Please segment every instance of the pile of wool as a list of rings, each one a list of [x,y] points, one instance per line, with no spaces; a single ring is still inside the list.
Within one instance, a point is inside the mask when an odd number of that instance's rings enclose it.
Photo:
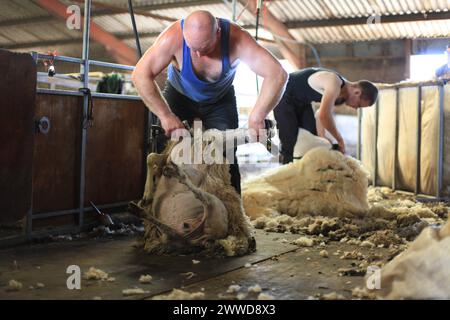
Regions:
[[[85,279],[90,280],[107,280],[108,278],[108,273],[107,273],[100,269],[98,269],[94,267],[90,267],[88,271],[84,273]]]
[[[254,247],[254,245],[250,244],[249,238],[243,237],[237,237],[233,235],[229,235],[228,237],[224,239],[216,240],[214,245],[209,248],[209,254],[213,254],[219,256],[220,256],[222,252],[228,257],[244,255],[248,253],[249,247]],[[212,250],[213,247],[217,249]]]
[[[286,214],[290,216],[315,215],[348,217],[361,216],[369,209],[367,197],[368,174],[356,159],[346,156],[339,152],[322,147],[318,147],[308,151],[301,160],[270,170],[258,177],[248,179],[243,184],[243,201],[246,214],[251,218],[255,219],[261,216],[269,216],[275,214]]]
[[[259,216],[252,221],[254,227],[269,232],[301,234],[311,236],[326,237],[330,240],[346,242],[369,247],[379,246],[384,247],[403,245],[408,241],[413,241],[426,226],[442,223],[442,219],[448,216],[448,208],[442,203],[422,203],[415,200],[413,195],[394,191],[385,187],[368,187],[368,197],[370,206],[363,216],[339,215],[338,211],[335,217],[318,215],[307,215],[293,216],[286,214],[281,214],[275,211],[268,215]],[[318,245],[322,240],[314,242]]]
[[[392,196],[393,192],[393,190],[387,187],[374,187],[370,186],[367,191],[368,202],[372,203],[388,199]]]
[[[21,290],[23,286],[22,283],[13,279],[11,279],[8,283],[7,291],[17,291]]]
[[[147,284],[152,282],[153,277],[149,275],[141,275],[139,279],[139,282],[143,284]]]
[[[257,300],[273,300],[276,298],[271,295],[266,293],[264,293],[263,292],[258,295]]]
[[[122,294],[125,296],[141,295],[144,294],[149,293],[149,291],[145,291],[141,288],[132,288],[130,289],[126,289],[122,290]]]
[[[394,219],[399,216],[403,215],[414,214],[421,218],[431,218],[435,219],[439,217],[433,210],[421,203],[416,202],[409,200],[387,200],[373,204],[366,215],[370,216],[388,219]]]
[[[368,200],[371,205],[367,215],[381,217],[389,219],[395,219],[397,216],[405,214],[415,214],[422,218],[429,218],[436,219],[437,217],[446,218],[448,211],[448,207],[446,207],[444,203],[434,202],[425,203],[416,201],[413,195],[405,193],[396,192],[389,188],[385,187],[369,187],[367,193]]]
[[[408,249],[399,255],[381,269],[381,290],[376,290],[376,294],[381,298],[388,299],[450,299],[450,221],[446,225],[440,228],[434,227],[427,227],[411,245]]]
[[[200,300],[205,299],[205,294],[202,292],[198,292],[190,293],[186,291],[179,289],[173,289],[169,294],[165,295],[158,295],[153,297],[152,300]]]

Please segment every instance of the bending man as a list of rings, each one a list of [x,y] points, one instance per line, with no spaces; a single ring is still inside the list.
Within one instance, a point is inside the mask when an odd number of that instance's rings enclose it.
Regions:
[[[173,23],[160,35],[138,63],[133,74],[133,81],[143,101],[160,120],[167,137],[177,128],[184,128],[182,121],[187,119],[191,124],[194,118],[200,118],[205,129],[215,128],[221,130],[238,128],[238,115],[234,90],[232,84],[239,60],[245,62],[255,73],[264,78],[258,99],[249,116],[249,129],[258,131],[264,128],[264,120],[268,114],[278,103],[287,80],[287,74],[276,59],[253,39],[250,34],[235,24],[221,18],[217,18],[206,11],[195,11],[184,19]],[[240,176],[236,156],[230,169],[232,184],[240,194]],[[168,66],[168,79],[162,94],[157,86],[154,78]]]

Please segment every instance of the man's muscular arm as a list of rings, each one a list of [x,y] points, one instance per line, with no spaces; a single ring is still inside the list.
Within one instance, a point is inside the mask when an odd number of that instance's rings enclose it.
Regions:
[[[161,121],[162,126],[165,131],[167,136],[170,136],[171,132],[179,128],[184,128],[179,118],[173,114],[163,97],[155,81],[156,76],[160,74],[170,63],[174,57],[177,46],[182,43],[181,36],[181,28],[179,22],[175,22],[164,31],[160,35],[152,46],[146,52],[138,62],[132,76],[132,80],[140,96],[146,105]]]
[[[249,33],[236,25],[232,25],[232,29],[234,44],[234,49],[238,58],[249,66],[252,71],[264,78],[256,103],[249,116],[249,128],[257,131],[264,128],[264,120],[268,114],[278,103],[284,91],[288,76],[286,71],[282,67],[275,57],[268,51],[257,43]]]
[[[340,93],[341,80],[335,75],[330,73],[331,74],[322,76],[321,82],[324,91],[320,106],[317,112],[317,116],[320,123],[337,141],[339,145],[339,148],[342,153],[345,153],[345,145],[344,141],[342,137],[337,129],[335,122],[332,115],[332,111],[334,107],[334,104]]]

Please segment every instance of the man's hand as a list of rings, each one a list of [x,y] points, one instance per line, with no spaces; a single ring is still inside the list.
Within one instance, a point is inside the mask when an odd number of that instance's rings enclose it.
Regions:
[[[343,139],[342,138],[337,141],[339,145],[339,151],[343,154],[345,154],[346,150],[345,149],[345,143]]]
[[[248,122],[248,126],[250,131],[250,142],[254,142],[261,141],[265,139],[267,139],[266,134],[261,135],[259,134],[265,131],[259,131],[265,129],[265,123],[264,121],[265,117],[263,114],[252,112],[249,116]]]
[[[164,130],[167,137],[170,137],[172,132],[178,129],[185,128],[183,124],[180,120],[176,115],[172,113],[169,113],[165,115],[160,117],[161,125]]]

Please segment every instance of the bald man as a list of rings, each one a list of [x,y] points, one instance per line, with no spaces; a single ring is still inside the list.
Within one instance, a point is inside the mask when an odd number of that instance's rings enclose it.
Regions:
[[[264,119],[280,100],[288,76],[277,60],[265,49],[257,43],[247,31],[225,19],[215,17],[207,11],[195,11],[184,19],[175,22],[162,32],[153,45],[137,63],[132,79],[142,99],[149,109],[159,118],[167,136],[179,128],[184,128],[182,121],[187,120],[192,124],[193,118],[200,118],[205,129],[215,128],[221,130],[238,128],[238,115],[234,90],[232,84],[239,61],[246,63],[255,73],[264,78],[259,95],[248,119],[249,128],[255,130],[264,129]],[[231,183],[240,194],[240,176],[236,158],[230,167]],[[162,94],[154,79],[168,66],[168,79]]]

